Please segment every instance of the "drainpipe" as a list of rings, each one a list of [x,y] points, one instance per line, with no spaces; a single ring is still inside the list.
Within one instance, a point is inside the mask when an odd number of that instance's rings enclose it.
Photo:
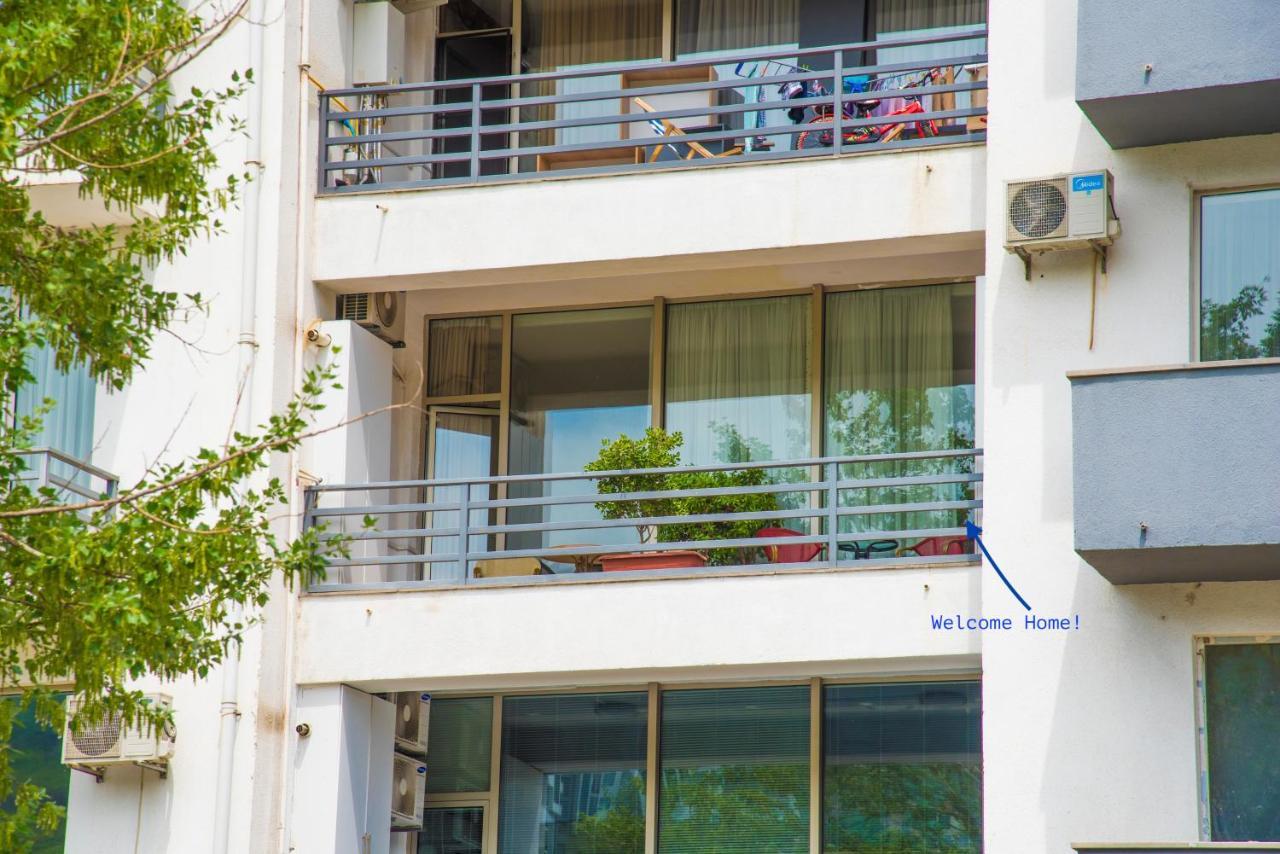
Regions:
[[[252,429],[253,371],[257,348],[255,319],[257,299],[261,189],[262,183],[261,141],[263,125],[264,27],[263,0],[249,0],[246,23],[249,29],[249,61],[256,77],[247,90],[247,137],[245,164],[253,174],[246,190],[244,204],[241,310],[237,375],[240,381],[235,429],[244,435]],[[238,702],[240,647],[235,643],[223,665],[223,678],[219,711],[219,751],[215,795],[215,809],[212,854],[228,853],[235,750],[240,711]],[[243,622],[243,608],[233,605],[228,616],[230,623]]]

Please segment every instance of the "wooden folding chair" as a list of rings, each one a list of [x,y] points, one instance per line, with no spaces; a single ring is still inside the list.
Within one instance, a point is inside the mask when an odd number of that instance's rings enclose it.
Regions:
[[[697,155],[707,158],[719,158],[740,154],[744,149],[739,145],[719,153],[715,153],[700,143],[694,140],[685,139],[680,142],[689,147],[689,153],[682,159],[691,160]],[[655,127],[655,133],[660,126],[662,137],[682,137],[687,136],[685,131],[667,119],[654,119],[649,123]],[[647,113],[657,112],[653,106],[640,97],[633,97],[633,102],[642,110]],[[661,154],[662,145],[655,145],[652,152],[648,158],[648,162],[655,162]]]

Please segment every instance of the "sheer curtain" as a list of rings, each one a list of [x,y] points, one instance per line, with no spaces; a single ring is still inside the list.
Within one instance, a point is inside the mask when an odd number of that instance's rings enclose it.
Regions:
[[[428,360],[429,378],[427,396],[437,397],[494,393],[499,392],[501,364],[501,318],[494,316],[444,319],[431,322]]]
[[[973,447],[973,389],[969,358],[958,365],[957,353],[973,353],[972,325],[959,311],[972,312],[972,284],[881,289],[831,294],[826,305],[826,378],[824,396],[826,452],[833,455],[885,454]],[[972,496],[968,483],[847,490],[840,495],[841,502],[856,506],[963,499]],[[965,512],[948,510],[847,516],[841,524],[849,531],[881,531],[963,526]],[[965,472],[972,470],[969,458],[861,463],[843,467],[842,475],[853,478],[879,478]]]
[[[794,44],[798,43],[798,0],[681,0],[678,7],[679,41],[678,50],[680,54],[725,50],[733,50]]]
[[[809,296],[799,296],[672,305],[668,311],[666,349],[666,427],[684,433],[683,459],[691,464],[801,458],[809,454],[810,400],[807,386],[809,366]]]

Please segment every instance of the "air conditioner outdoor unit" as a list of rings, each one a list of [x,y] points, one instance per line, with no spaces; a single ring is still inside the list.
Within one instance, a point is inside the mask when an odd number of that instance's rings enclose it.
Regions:
[[[79,699],[73,697],[68,699],[62,751],[62,763],[101,778],[105,767],[110,765],[133,764],[159,771],[163,775],[175,750],[176,733],[171,726],[156,734],[150,727],[138,727],[124,721],[117,715],[104,722],[94,724],[84,723],[74,732],[71,724],[80,707]],[[144,701],[165,708],[171,708],[171,697],[163,694],[147,694]]]
[[[417,755],[426,755],[427,749],[431,694],[419,692],[399,692],[392,697],[396,707],[395,732],[395,743],[397,751]]]
[[[357,85],[399,84],[403,77],[405,45],[405,16],[388,0],[361,0],[353,6],[352,84]]]
[[[396,752],[393,757],[391,824],[392,828],[398,830],[420,829],[422,825],[426,785],[427,766],[423,760]]]
[[[337,302],[337,319],[354,321],[397,348],[404,346],[405,310],[405,292],[369,292],[339,295]]]
[[[1108,170],[1058,175],[1006,183],[1005,248],[1023,258],[1030,278],[1030,253],[1069,249],[1092,249],[1102,256],[1105,271],[1106,249],[1120,233],[1120,223],[1115,214],[1113,198],[1113,179]]]

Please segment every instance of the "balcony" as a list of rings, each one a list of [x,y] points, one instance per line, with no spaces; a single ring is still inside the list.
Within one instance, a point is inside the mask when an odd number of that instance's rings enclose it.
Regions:
[[[1280,579],[1280,513],[1275,509],[1280,466],[1271,437],[1280,418],[1280,359],[1264,359],[1072,374],[1075,532],[1075,551],[1114,584]]]
[[[423,83],[328,90],[321,94],[318,186],[320,194],[484,184],[818,158],[985,141],[986,29],[975,28],[820,48],[727,52],[708,59],[623,65]]]
[[[669,468],[323,485],[307,489],[305,525],[324,527],[320,538],[334,545],[328,557],[329,577],[311,591],[527,584],[704,575],[971,564],[977,561],[963,524],[981,505],[980,449],[963,449]]]
[[[1280,19],[1272,0],[1231,0],[1199,8],[1173,9],[1159,0],[1081,0],[1078,12],[1076,102],[1113,149],[1206,139],[1280,132],[1280,54],[1274,47],[1280,40]]]
[[[24,459],[26,470],[17,482],[33,490],[50,490],[52,495],[61,503],[73,503],[115,496],[118,486],[118,480],[116,476],[52,448],[37,448],[18,452]]]

